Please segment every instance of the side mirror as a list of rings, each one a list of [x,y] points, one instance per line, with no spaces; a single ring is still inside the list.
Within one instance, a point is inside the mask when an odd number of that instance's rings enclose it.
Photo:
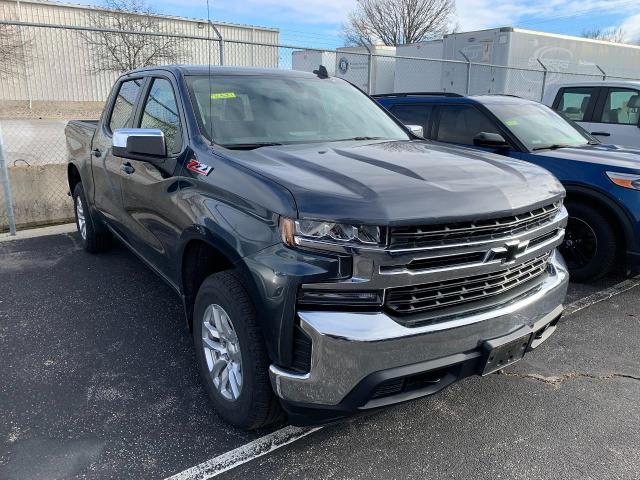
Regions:
[[[422,126],[420,125],[405,125],[406,128],[413,134],[420,137],[424,137],[424,130]]]
[[[166,157],[166,145],[164,135],[162,131],[158,129],[123,128],[113,131],[112,148],[113,155],[124,158],[128,158],[136,160],[149,160],[149,157],[153,157],[162,158]]]
[[[509,145],[502,135],[495,133],[481,132],[473,138],[474,145],[479,147],[496,148],[508,148]]]

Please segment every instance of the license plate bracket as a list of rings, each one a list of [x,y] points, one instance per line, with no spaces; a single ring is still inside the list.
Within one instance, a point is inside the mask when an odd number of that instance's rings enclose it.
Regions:
[[[481,375],[487,375],[504,368],[515,363],[523,358],[531,339],[531,333],[520,336],[516,336],[516,338],[500,341],[500,339],[490,340],[483,343],[485,354],[484,358],[485,360],[483,369]]]

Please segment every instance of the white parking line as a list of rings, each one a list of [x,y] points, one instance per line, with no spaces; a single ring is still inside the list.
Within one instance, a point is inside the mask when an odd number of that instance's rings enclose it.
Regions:
[[[640,285],[640,275],[621,282],[604,290],[598,291],[586,297],[580,299],[566,306],[564,313],[564,317],[566,317],[591,306],[625,292],[639,285]]]
[[[304,437],[319,430],[322,427],[310,428],[304,428],[288,426],[267,435],[259,438],[242,446],[169,477],[164,480],[204,480],[209,479],[238,466],[253,460]]]
[[[236,467],[283,447],[321,429],[323,427],[309,428],[303,428],[288,426],[221,455],[169,477],[164,480],[208,480]],[[565,307],[565,317],[620,294],[640,285],[640,275],[619,283],[611,287],[578,300]]]

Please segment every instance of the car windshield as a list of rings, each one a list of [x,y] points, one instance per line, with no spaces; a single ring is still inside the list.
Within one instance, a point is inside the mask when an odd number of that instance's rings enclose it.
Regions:
[[[187,81],[203,134],[210,140],[226,147],[257,147],[262,145],[335,141],[350,139],[383,139],[406,140],[408,136],[384,111],[358,89],[339,79],[334,78],[322,79],[315,77],[291,77],[271,75],[216,75],[211,77],[205,76],[188,76]]]
[[[500,104],[486,105],[489,109],[529,150],[539,150],[547,148],[573,147],[586,145],[590,143],[589,138],[565,119],[549,108],[541,104],[532,104]]]

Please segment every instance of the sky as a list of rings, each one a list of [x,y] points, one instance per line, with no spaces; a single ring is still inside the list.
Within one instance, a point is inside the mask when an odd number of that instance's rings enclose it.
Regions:
[[[622,27],[629,41],[640,43],[640,0],[456,0],[456,20],[459,26],[458,32],[506,26],[511,26],[562,34],[579,35],[586,30],[599,28],[604,29]],[[334,48],[344,45],[340,35],[340,27],[356,4],[356,0],[209,0],[211,20],[280,28],[280,40],[281,44],[321,48]],[[159,13],[207,19],[207,0],[148,0]],[[99,3],[99,1],[79,1],[71,0],[75,3]]]

